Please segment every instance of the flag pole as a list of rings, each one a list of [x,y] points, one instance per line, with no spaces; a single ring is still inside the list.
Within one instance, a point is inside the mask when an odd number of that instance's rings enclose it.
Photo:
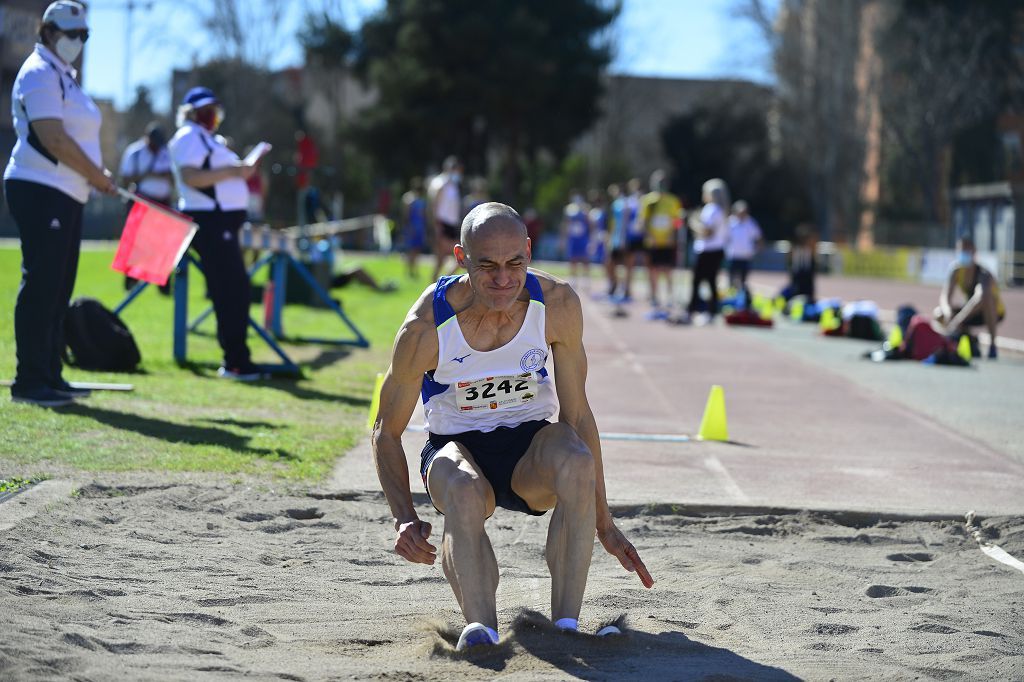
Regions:
[[[179,219],[187,221],[194,224],[194,220],[189,216],[162,205],[116,185],[116,190],[121,197],[126,200],[142,203],[148,207]]]

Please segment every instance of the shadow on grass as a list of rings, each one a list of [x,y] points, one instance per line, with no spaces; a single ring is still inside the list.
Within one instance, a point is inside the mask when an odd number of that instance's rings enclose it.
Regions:
[[[234,426],[242,428],[252,428],[281,429],[282,425],[264,421],[248,421],[229,418],[204,418],[196,420],[197,421],[214,424],[220,424],[228,426]]]
[[[369,408],[370,398],[357,398],[345,395],[328,393],[303,386],[300,378],[289,378],[275,376],[269,379],[251,382],[239,382],[239,385],[257,390],[272,389],[283,391],[303,400],[316,400],[343,404],[355,407]],[[217,365],[212,365],[188,362],[180,366],[199,377],[225,381],[216,377]]]
[[[311,370],[318,370],[332,365],[347,358],[352,352],[351,348],[347,347],[337,348],[323,349],[316,357],[307,362],[299,363],[303,366]]]
[[[129,413],[115,411],[94,407],[79,402],[61,409],[62,412],[86,417],[114,428],[137,433],[141,435],[179,444],[220,446],[240,454],[249,455],[275,457],[290,461],[298,460],[296,456],[286,451],[255,448],[248,445],[249,438],[221,428],[191,424],[182,424]]]

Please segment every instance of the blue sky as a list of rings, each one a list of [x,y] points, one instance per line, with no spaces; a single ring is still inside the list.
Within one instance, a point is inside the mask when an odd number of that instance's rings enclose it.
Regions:
[[[624,8],[617,25],[618,53],[612,71],[637,75],[695,78],[733,77],[765,81],[770,79],[766,50],[755,29],[733,19],[730,10],[738,0],[624,0]],[[85,88],[95,97],[113,98],[119,107],[134,96],[135,85],[143,84],[149,87],[159,108],[168,107],[170,75],[172,68],[185,68],[210,56],[212,51],[201,30],[196,29],[197,16],[180,0],[93,0],[90,4],[91,37],[86,47]],[[303,57],[294,36],[306,6],[334,5],[342,10],[349,26],[357,26],[361,17],[379,8],[384,0],[290,0],[278,33],[278,47],[269,64],[276,68],[300,64]],[[125,88],[126,5],[134,4],[132,31],[133,58],[128,69],[130,84]],[[193,0],[192,4],[203,7],[205,0]]]

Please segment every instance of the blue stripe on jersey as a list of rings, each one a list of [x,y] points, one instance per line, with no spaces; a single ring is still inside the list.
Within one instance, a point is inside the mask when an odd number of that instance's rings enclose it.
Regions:
[[[447,390],[449,386],[448,384],[443,384],[433,381],[433,371],[425,373],[422,381],[421,396],[424,404],[428,402],[433,396],[440,394]]]
[[[548,376],[548,372],[545,367],[541,367],[538,371],[538,374],[543,378],[547,378]]]
[[[532,300],[536,300],[541,303],[544,303],[544,299],[540,282],[538,278],[531,273],[527,273],[525,286]]]
[[[435,290],[433,301],[433,305],[435,324],[438,327],[446,321],[455,315],[455,311],[446,300],[446,291],[449,286],[461,276],[459,275],[442,276],[437,283]]]

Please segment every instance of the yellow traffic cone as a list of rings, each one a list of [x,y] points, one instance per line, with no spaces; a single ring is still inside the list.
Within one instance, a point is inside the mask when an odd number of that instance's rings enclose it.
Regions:
[[[709,441],[729,441],[727,426],[724,391],[721,385],[713,385],[710,390],[697,439]]]
[[[842,323],[836,317],[834,309],[827,307],[821,312],[820,321],[820,327],[822,331],[831,331],[839,327]]]
[[[888,344],[890,348],[899,348],[903,342],[903,336],[901,327],[897,323],[893,328],[888,338]]]
[[[377,373],[368,416],[367,429],[371,431],[376,419],[379,408],[382,386],[384,379],[384,374]]]
[[[804,303],[802,299],[794,299],[791,304],[790,313],[791,319],[798,322],[803,321],[804,309]]]
[[[967,334],[960,335],[960,338],[957,347],[957,354],[964,360],[969,363],[972,361],[972,354],[970,338]]]

